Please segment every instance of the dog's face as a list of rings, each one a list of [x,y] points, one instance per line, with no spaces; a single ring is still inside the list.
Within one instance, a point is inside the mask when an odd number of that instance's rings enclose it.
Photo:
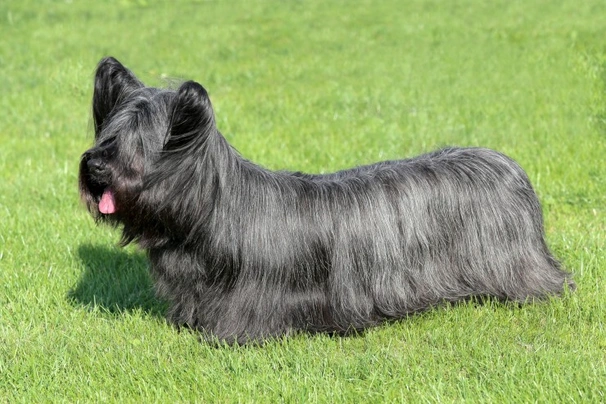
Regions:
[[[214,117],[207,93],[198,83],[186,82],[176,91],[147,87],[136,78],[134,74],[113,58],[106,58],[99,63],[96,73],[93,100],[93,112],[95,135],[95,145],[83,154],[80,165],[79,178],[80,193],[90,212],[97,219],[118,223],[127,221],[126,217],[136,215],[141,192],[148,187],[148,176],[156,170],[160,161],[169,157],[174,160],[187,153],[214,125]]]

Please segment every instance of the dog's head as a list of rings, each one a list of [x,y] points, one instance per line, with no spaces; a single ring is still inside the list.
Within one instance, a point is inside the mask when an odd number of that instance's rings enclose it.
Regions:
[[[174,162],[195,154],[215,127],[213,110],[206,90],[199,84],[191,81],[183,84],[176,90],[170,90],[147,87],[130,71],[114,58],[109,57],[102,60],[97,67],[94,86],[93,109],[95,145],[82,155],[79,172],[79,185],[81,197],[95,218],[116,223],[126,223],[129,217],[137,216],[141,208],[140,201],[141,193],[153,186],[158,170],[166,171],[166,161]],[[173,171],[179,171],[179,164],[172,164]]]

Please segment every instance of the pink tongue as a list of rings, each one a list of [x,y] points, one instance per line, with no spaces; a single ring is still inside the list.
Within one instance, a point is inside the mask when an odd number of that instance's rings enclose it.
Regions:
[[[99,211],[104,214],[111,214],[115,213],[116,209],[115,205],[115,201],[113,193],[110,189],[106,189],[103,194],[101,199],[99,203]]]

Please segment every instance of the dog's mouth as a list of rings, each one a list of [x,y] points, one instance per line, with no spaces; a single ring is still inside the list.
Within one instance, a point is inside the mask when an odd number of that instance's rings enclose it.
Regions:
[[[100,213],[108,215],[113,214],[117,211],[116,206],[114,194],[110,188],[106,188],[104,191],[98,204],[98,208]]]
[[[86,159],[82,159],[80,176],[79,180],[81,196],[91,212],[97,211],[104,215],[110,215],[118,212],[115,195],[113,190],[110,186],[110,179],[108,170],[98,169],[92,170]]]

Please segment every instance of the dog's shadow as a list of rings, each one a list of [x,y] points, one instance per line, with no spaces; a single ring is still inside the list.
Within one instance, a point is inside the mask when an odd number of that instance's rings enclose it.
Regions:
[[[126,312],[140,311],[147,314],[162,317],[166,309],[166,304],[155,297],[151,278],[148,269],[148,263],[143,253],[139,252],[129,252],[113,247],[82,245],[78,249],[78,255],[83,264],[84,270],[77,284],[68,293],[68,297],[72,302],[91,308],[99,308],[106,312],[116,314]]]

